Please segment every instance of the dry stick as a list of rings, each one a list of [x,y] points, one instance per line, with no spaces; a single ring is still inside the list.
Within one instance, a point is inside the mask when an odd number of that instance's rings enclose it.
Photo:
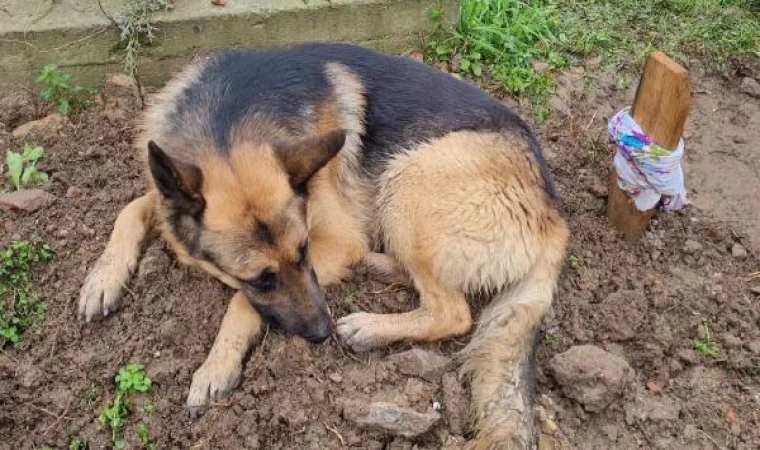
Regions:
[[[65,416],[68,411],[71,404],[71,400],[69,400],[69,401],[61,414],[57,417],[55,421],[44,430],[42,435],[43,437],[47,435],[50,430],[51,430],[57,426]]]
[[[641,78],[631,110],[632,117],[645,133],[653,138],[655,143],[667,149],[675,149],[678,145],[684,130],[690,106],[690,91],[687,71],[662,52],[655,52],[650,55]],[[639,211],[630,195],[619,187],[617,174],[613,167],[609,182],[608,205],[608,216],[611,223],[622,232],[626,240],[631,241],[637,240],[643,233],[657,210]]]
[[[336,427],[331,427],[326,423],[328,422],[323,422],[325,428],[335,434],[339,440],[341,444],[341,445],[345,446],[345,441],[341,434],[339,432]]]

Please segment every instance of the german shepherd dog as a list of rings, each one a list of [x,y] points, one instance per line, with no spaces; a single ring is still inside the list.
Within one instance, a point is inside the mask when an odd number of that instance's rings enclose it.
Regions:
[[[200,268],[236,290],[207,359],[194,375],[187,401],[193,415],[234,388],[239,381],[244,358],[265,322],[318,344],[335,332],[343,344],[354,351],[365,351],[400,341],[434,341],[468,334],[474,325],[466,295],[484,293],[491,297],[464,352],[463,372],[469,376],[472,390],[476,448],[526,448],[532,443],[532,348],[539,324],[550,306],[564,258],[568,233],[539,143],[526,124],[504,106],[472,86],[415,61],[342,44],[303,44],[278,50],[224,52],[192,66],[170,82],[147,111],[136,143],[146,162],[147,193],[128,204],[119,215],[106,248],[86,278],[79,302],[79,314],[89,321],[112,313],[147,241],[159,232],[183,263]],[[387,280],[407,283],[419,292],[420,308],[401,314],[353,313],[333,323],[322,287],[340,282],[360,263]]]

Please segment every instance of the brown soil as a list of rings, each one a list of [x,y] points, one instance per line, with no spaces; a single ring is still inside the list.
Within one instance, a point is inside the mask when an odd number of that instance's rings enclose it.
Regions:
[[[139,162],[129,145],[135,129],[129,117],[94,107],[65,123],[59,131],[38,131],[25,139],[44,146],[49,156],[41,165],[53,178],[45,188],[58,198],[52,206],[30,214],[0,213],[0,242],[29,238],[48,242],[57,251],[55,261],[35,272],[35,284],[49,306],[48,318],[36,332],[26,334],[27,349],[0,351],[0,449],[65,448],[72,433],[87,438],[92,448],[108,447],[110,436],[96,418],[114,393],[114,374],[127,362],[143,362],[154,382],[153,394],[136,396],[124,435],[130,448],[138,448],[136,428],[144,422],[161,448],[371,449],[458,448],[467,392],[454,375],[445,375],[443,385],[401,374],[387,359],[388,354],[412,347],[407,344],[361,356],[348,355],[333,342],[317,346],[269,332],[245,364],[242,384],[227,401],[214,406],[202,419],[190,422],[184,405],[193,372],[202,363],[214,339],[231,292],[207,276],[181,267],[160,241],[149,247],[117,314],[100,323],[86,324],[76,319],[77,293],[89,268],[102,250],[119,209],[143,191]],[[563,78],[554,105],[567,108],[538,127],[573,230],[570,253],[578,258],[578,267],[564,272],[555,305],[545,324],[540,352],[539,401],[559,429],[542,434],[543,448],[593,449],[622,448],[760,448],[760,313],[750,288],[760,285],[760,278],[750,278],[760,267],[752,249],[745,259],[732,256],[732,246],[738,242],[751,249],[760,241],[757,222],[746,227],[747,217],[759,216],[757,148],[760,106],[736,90],[737,81],[694,77],[695,105],[687,132],[687,177],[698,207],[684,213],[661,215],[644,238],[634,246],[622,242],[606,223],[604,191],[610,157],[606,145],[606,119],[616,110],[631,103],[633,91],[617,92],[612,74],[588,75],[579,70]],[[592,343],[625,358],[638,374],[627,392],[601,413],[589,413],[565,396],[547,369],[550,358],[576,344]],[[436,402],[443,403],[443,419],[431,432],[413,440],[361,430],[341,417],[341,405],[346,401],[388,400],[424,413]],[[390,290],[359,271],[354,280],[328,296],[336,317],[357,309],[385,312],[412,309],[416,300],[411,292]],[[21,148],[23,141],[10,136],[11,128],[44,114],[25,100],[6,100],[5,130],[0,126],[0,150]],[[692,348],[693,339],[703,332],[706,323],[718,346],[715,358],[698,355]],[[452,355],[466,340],[418,346]],[[150,413],[141,408],[150,403],[156,408]],[[528,118],[531,110],[515,105]]]

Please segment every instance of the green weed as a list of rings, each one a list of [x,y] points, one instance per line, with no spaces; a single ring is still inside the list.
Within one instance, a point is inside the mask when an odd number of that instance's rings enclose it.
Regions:
[[[576,271],[578,270],[579,266],[579,259],[578,257],[574,255],[570,255],[568,258],[568,266],[571,270]]]
[[[142,449],[149,450],[155,450],[158,446],[154,443],[146,424],[141,424],[137,430],[138,436],[140,443]]]
[[[433,63],[446,62],[452,70],[479,80],[488,88],[508,94],[524,95],[540,105],[554,88],[550,73],[594,56],[602,56],[602,63],[637,71],[652,50],[661,50],[677,58],[692,56],[699,58],[709,67],[720,68],[728,62],[755,59],[760,56],[760,25],[756,0],[616,0],[532,0],[462,0],[460,20],[455,29],[449,30],[442,24],[443,12],[437,9],[432,11],[433,31],[426,45],[427,61]],[[534,64],[538,61],[545,63],[548,70],[535,71]],[[626,79],[621,77],[621,85],[627,85]]]
[[[31,185],[43,184],[50,180],[48,174],[39,170],[36,165],[38,161],[44,157],[44,149],[40,146],[33,146],[27,143],[21,153],[7,151],[6,162],[10,179],[15,188],[18,189]]]
[[[76,436],[72,436],[69,441],[68,450],[89,450],[89,445],[87,441],[80,437]]]
[[[114,448],[119,449],[124,448],[125,443],[121,438],[121,434],[126,423],[129,413],[128,398],[131,393],[144,393],[149,392],[152,385],[150,378],[146,374],[143,365],[132,363],[120,369],[118,374],[115,378],[117,386],[116,394],[113,401],[105,408],[100,413],[99,420],[111,430],[111,438]]]
[[[434,61],[444,61],[449,63],[454,71],[480,79],[486,79],[504,93],[525,94],[535,99],[545,96],[553,85],[547,74],[540,74],[530,65],[533,59],[546,61],[553,67],[564,65],[564,61],[554,49],[558,30],[557,10],[549,2],[539,1],[528,4],[519,0],[464,0],[461,6],[460,21],[455,31],[446,30],[441,24],[442,14],[438,9],[430,13],[436,27],[427,46],[428,59]]]
[[[51,102],[55,105],[59,113],[63,115],[67,115],[74,109],[86,105],[86,94],[89,92],[80,86],[72,85],[70,82],[71,75],[65,72],[59,71],[57,65],[53,64],[47,64],[42,69],[36,81],[42,86],[40,95],[43,100]]]
[[[49,262],[53,256],[53,252],[47,245],[24,241],[13,241],[10,245],[0,251],[0,348],[11,342],[18,349],[21,344],[21,338],[24,332],[41,322],[44,318],[47,311],[46,306],[32,288],[30,278],[32,268],[37,264]]]
[[[709,356],[714,357],[717,353],[715,342],[713,340],[708,326],[705,323],[705,335],[704,339],[694,338],[693,343],[693,347],[696,352],[704,356]]]

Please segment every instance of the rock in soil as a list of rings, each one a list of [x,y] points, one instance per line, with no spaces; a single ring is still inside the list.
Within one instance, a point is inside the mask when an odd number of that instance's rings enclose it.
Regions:
[[[58,113],[54,113],[44,118],[37,120],[25,123],[19,126],[12,131],[12,135],[17,138],[21,138],[34,131],[44,129],[59,129],[67,120],[67,118]]]
[[[443,399],[445,408],[445,413],[451,432],[457,435],[463,435],[466,430],[469,412],[469,401],[461,384],[454,373],[447,373],[443,375],[442,382]]]
[[[0,195],[0,207],[7,210],[18,210],[28,212],[33,212],[41,208],[48,206],[54,202],[57,197],[41,189],[22,189]]]
[[[440,418],[440,415],[434,412],[422,413],[390,403],[382,402],[375,402],[368,405],[366,402],[355,400],[343,404],[343,415],[345,419],[362,427],[381,430],[394,435],[412,438],[420,435],[430,430]]]
[[[593,412],[601,411],[622,394],[634,376],[634,371],[624,359],[595,346],[590,345],[574,346],[567,351],[553,357],[549,364],[551,372],[567,396],[577,401],[584,406],[586,410]]]
[[[626,420],[630,425],[637,421],[641,422],[646,421],[660,422],[661,421],[674,421],[679,418],[681,407],[678,400],[666,395],[657,396],[644,392],[637,396],[635,402],[628,403],[625,408],[626,416]]]
[[[438,382],[442,375],[449,367],[451,363],[451,359],[435,352],[418,349],[409,350],[389,356],[389,360],[396,365],[399,371],[404,374],[409,375],[416,376],[432,382]]]
[[[738,243],[734,243],[731,250],[732,256],[737,259],[745,259],[748,255],[748,253],[745,247]]]
[[[139,87],[133,78],[125,74],[111,74],[107,76],[106,82],[99,96],[100,101],[103,106],[103,113],[105,117],[109,122],[114,123],[129,118],[140,105],[141,100]]]
[[[685,253],[689,254],[693,254],[698,252],[702,250],[703,247],[702,244],[696,241],[692,240],[687,240],[684,245],[683,250]]]
[[[740,87],[741,92],[749,95],[756,98],[760,98],[760,83],[752,77],[745,77],[742,81]]]

